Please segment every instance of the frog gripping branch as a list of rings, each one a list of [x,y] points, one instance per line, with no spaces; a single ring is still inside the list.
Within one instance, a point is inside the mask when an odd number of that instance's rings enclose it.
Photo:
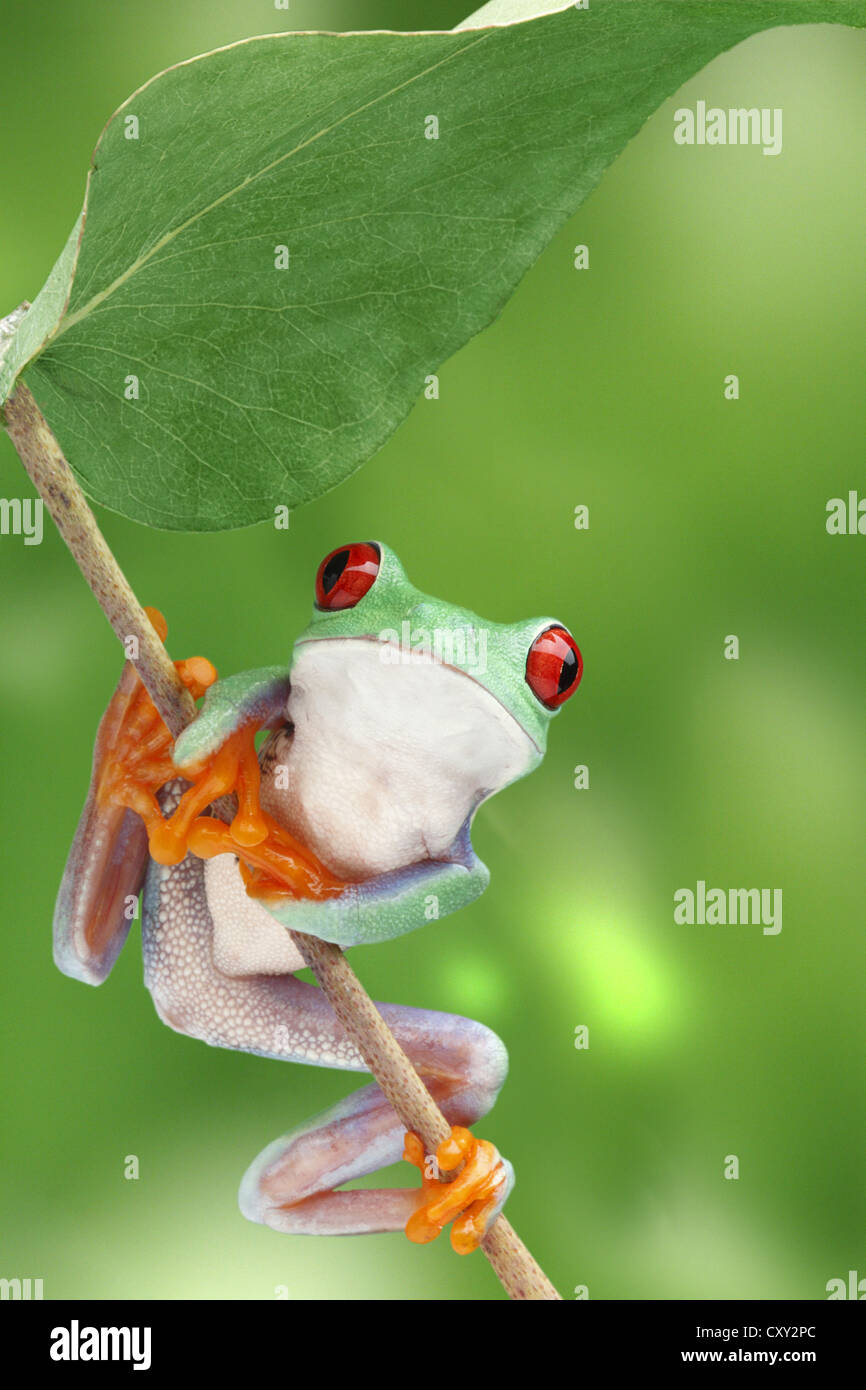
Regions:
[[[379,1194],[375,1212],[360,1211],[362,1194],[325,1192],[333,1230],[349,1198],[355,1229],[381,1229],[392,1202],[389,1230],[406,1221],[410,1238],[426,1242],[457,1215],[455,1245],[463,1253],[479,1243],[511,1299],[554,1300],[560,1296],[498,1208],[507,1193],[509,1171],[492,1150],[446,1119],[388,1026],[391,1005],[377,1011],[337,945],[278,924],[234,882],[238,916],[230,925],[225,972],[217,970],[207,937],[214,924],[202,887],[203,861],[191,853],[172,869],[147,870],[147,822],[163,838],[150,801],[152,788],[175,770],[166,763],[171,736],[176,738],[196,715],[192,696],[213,685],[214,669],[202,658],[172,664],[160,639],[166,629],[160,614],[140,606],[102,535],[78,483],[29,391],[20,385],[7,427],[23,463],[117,636],[138,655],[127,666],[98,732],[92,781],[56,906],[55,949],[59,966],[74,977],[98,984],[109,972],[125,940],[131,914],[123,910],[149,880],[158,892],[163,873],[172,879],[174,902],[168,916],[181,922],[191,903],[198,905],[175,946],[191,954],[184,1023],[205,1025],[194,1036],[209,1036],[216,1005],[250,995],[243,981],[232,976],[232,944],[249,950],[244,918],[258,908],[258,936],[265,922],[270,939],[263,946],[273,967],[275,942],[280,941],[282,979],[258,974],[251,983],[257,1023],[271,1011],[271,1029],[261,1051],[284,1056],[285,1020],[273,1021],[275,1000],[290,1003],[297,1024],[306,1017],[334,1047],[329,1064],[370,1071],[407,1132],[405,1158],[417,1165],[423,1153],[434,1154],[444,1179],[464,1162],[467,1178],[456,1191],[466,1197],[458,1209],[431,1196],[429,1160],[423,1160],[422,1188],[413,1194]],[[207,781],[212,778],[211,755],[235,743],[227,784],[237,779],[245,749],[232,737],[238,711],[231,677],[214,694],[206,739],[189,749]],[[272,671],[239,678],[247,699],[240,723],[286,729],[286,672]],[[240,1198],[246,1214],[259,1221],[265,1214],[273,1157],[266,1150],[244,1179]],[[152,979],[182,979],[160,950],[161,923],[155,924],[148,968]],[[158,814],[172,817],[184,792],[181,776],[163,786]],[[177,859],[177,821],[157,849],[162,858]],[[322,987],[318,992],[288,974],[306,962]],[[385,1124],[393,1121],[373,1086],[367,1090]],[[213,809],[234,823],[237,808],[221,799]],[[227,1046],[250,1047],[248,1031],[224,1038]],[[478,1025],[467,1025],[486,1043],[495,1036]],[[242,807],[255,821],[257,794]],[[160,717],[156,720],[133,671],[133,667]],[[235,1014],[245,1029],[249,1023],[242,1001]],[[346,1172],[330,1176],[333,1183],[348,1181]],[[302,1217],[316,1221],[311,1201]],[[502,1048],[496,1039],[497,1063],[501,1071]],[[241,837],[252,837],[241,816]],[[173,1027],[182,1020],[174,1014],[165,1020]]]
[[[536,766],[543,755],[549,721],[579,686],[583,662],[573,637],[552,617],[499,626],[414,589],[393,552],[377,541],[333,550],[319,566],[312,622],[296,641],[290,669],[254,671],[214,683],[215,671],[201,658],[177,663],[178,675],[194,697],[207,692],[199,715],[170,749],[170,735],[142,686],[125,673],[100,728],[91,787],[60,891],[55,918],[55,959],[65,973],[97,983],[107,975],[129,924],[116,904],[143,889],[142,932],[146,982],[163,1022],[192,1038],[273,1058],[361,1071],[365,1063],[318,991],[293,975],[304,963],[286,928],[347,947],[386,940],[434,920],[478,897],[490,877],[471,847],[470,824],[481,802]],[[453,1128],[436,1152],[437,1167],[457,1175],[445,1186],[428,1173],[421,1140],[403,1127],[379,1085],[369,1086],[266,1148],[243,1178],[240,1200],[244,1215],[287,1233],[343,1235],[404,1229],[412,1240],[426,1244],[450,1221],[452,1245],[462,1254],[477,1247],[500,1212],[513,1183],[512,1167],[466,1129],[490,1109],[506,1076],[506,1048],[491,1030],[466,1018],[380,1004],[380,1012]],[[342,1184],[397,1162],[404,1153],[423,1173],[422,1189],[337,1191]],[[147,826],[151,863],[128,851],[130,812]],[[234,793],[238,803],[228,822],[204,813],[215,801]],[[257,758],[253,736],[270,730]]]

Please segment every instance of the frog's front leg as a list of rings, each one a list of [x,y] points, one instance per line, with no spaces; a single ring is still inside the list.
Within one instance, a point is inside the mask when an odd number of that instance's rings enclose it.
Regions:
[[[141,816],[114,795],[118,770],[118,748],[123,748],[137,777],[157,787],[174,775],[170,735],[142,686],[133,665],[126,663],[117,687],[98,728],[88,792],[67,861],[55,905],[53,929],[55,963],[66,974],[89,984],[100,985],[110,972],[128,934],[148,865],[148,837]],[[174,663],[183,683],[197,699],[217,677],[212,664],[202,657]],[[163,641],[166,634],[165,621],[156,609],[145,610]]]
[[[187,789],[183,814],[172,824],[165,824],[155,792],[178,773],[170,733],[157,713],[133,666],[127,663],[97,733],[89,788],[56,900],[53,925],[55,963],[65,974],[94,985],[106,979],[126,939],[148,865],[148,845],[169,863],[184,856],[183,833],[195,814],[219,794],[221,774],[234,786],[236,763],[240,764],[240,806],[235,821],[241,835],[264,835],[257,822],[258,770],[252,731],[284,724],[289,683],[287,673],[278,667],[248,672],[213,685],[217,674],[209,660],[196,657],[174,663],[182,682],[196,699],[210,691],[206,719],[194,723],[195,737],[187,739],[187,759],[198,756],[205,764],[214,753],[214,774],[203,778],[200,786]],[[163,641],[167,626],[160,612],[149,608],[146,612]]]
[[[145,978],[160,1016],[171,1028],[208,1043],[278,1059],[358,1071],[367,1070],[320,989],[283,972],[300,969],[303,962],[286,933],[257,901],[247,897],[228,855],[206,865],[191,854],[176,866],[151,865],[145,890],[142,919]],[[435,1204],[430,1182],[419,1188],[337,1191],[342,1184],[397,1162],[404,1154],[404,1128],[377,1085],[370,1085],[268,1146],[253,1163],[241,1183],[240,1208],[248,1218],[284,1232],[311,1234],[350,1234],[404,1229],[413,1217],[408,1233],[415,1239],[427,1240],[438,1231],[425,1217]],[[485,1026],[461,1017],[381,1003],[384,1018],[453,1126],[469,1126],[490,1109],[506,1075],[507,1058],[503,1043]],[[514,1175],[496,1158],[494,1182],[485,1198],[462,1194],[467,1216],[455,1222],[451,1239],[471,1249],[504,1202]],[[175,809],[183,787],[180,783],[167,787],[159,798],[167,815]],[[243,973],[254,959],[256,974]],[[442,1211],[440,1225],[455,1215]]]

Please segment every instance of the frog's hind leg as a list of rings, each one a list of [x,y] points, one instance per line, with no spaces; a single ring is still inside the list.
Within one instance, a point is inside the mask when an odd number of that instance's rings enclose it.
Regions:
[[[134,713],[140,687],[134,669],[127,664],[114,695],[99,726],[88,793],[64,871],[55,906],[53,924],[55,964],[66,974],[89,984],[100,984],[107,977],[124,943],[136,911],[136,903],[144,878],[148,857],[147,835],[142,821],[131,811],[107,801],[100,792],[113,757],[114,746],[120,725]]]
[[[238,1197],[243,1215],[283,1233],[318,1235],[349,1235],[402,1230],[431,1190],[414,1188],[336,1190],[343,1184],[382,1169],[404,1158],[405,1130],[378,1085],[366,1086],[265,1148],[245,1174]],[[421,1010],[379,1004],[379,1009],[451,1125],[469,1126],[491,1109],[505,1076],[508,1062],[503,1044],[489,1029],[469,1019]],[[504,1203],[514,1179],[509,1163],[501,1162],[502,1180],[496,1200],[485,1215],[486,1227]]]
[[[356,1071],[368,1070],[321,990],[290,973],[304,964],[286,933],[259,904],[245,896],[230,855],[205,863],[189,854],[179,865],[150,868],[143,901],[142,926],[146,982],[162,1019],[174,1029],[209,1043],[278,1059]],[[418,1206],[421,1189],[335,1191],[340,1185],[393,1164],[403,1157],[404,1128],[377,1085],[369,1085],[267,1147],[253,1163],[241,1183],[240,1206],[246,1217],[281,1231],[316,1234],[344,1234],[401,1229]],[[466,1018],[382,1003],[378,1008],[452,1125],[469,1125],[491,1108],[508,1069],[504,1045],[491,1030]],[[175,783],[159,794],[164,814],[171,813],[180,791]]]

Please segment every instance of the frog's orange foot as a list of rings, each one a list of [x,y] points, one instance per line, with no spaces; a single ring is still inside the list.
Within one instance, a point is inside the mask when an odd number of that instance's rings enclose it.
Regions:
[[[274,901],[296,898],[318,899],[337,896],[348,886],[329,871],[322,862],[266,812],[259,810],[263,834],[255,844],[238,837],[237,828],[242,812],[228,825],[212,817],[196,817],[189,827],[188,848],[199,857],[206,859],[225,853],[236,854],[247,894],[253,898]],[[182,802],[175,814],[181,810]]]
[[[147,827],[151,855],[164,863],[177,862],[177,858],[164,857],[171,854],[171,847],[163,834],[165,825],[155,793],[178,773],[172,760],[172,737],[139,678],[129,681],[125,676],[110,705],[105,718],[106,746],[96,794],[99,803],[123,806],[139,814]],[[204,658],[197,657],[174,663],[180,679],[195,700],[216,680],[216,669]],[[161,640],[165,640],[168,626],[157,609],[147,608],[146,612]]]
[[[259,806],[260,770],[254,741],[260,725],[253,719],[238,726],[213,754],[199,762],[177,766],[172,759],[172,737],[139,679],[117,693],[110,739],[111,756],[105,760],[97,797],[137,812],[145,823],[151,857],[162,865],[178,864],[190,850],[202,859],[228,852],[237,854],[249,895],[261,898],[334,896],[346,886]],[[196,700],[216,681],[216,670],[208,660],[199,657],[174,663],[180,678]],[[191,783],[168,820],[163,817],[155,792],[179,774]],[[222,797],[234,794],[238,808],[230,824],[201,813]],[[165,621],[156,609],[145,610],[163,642],[167,632]]]
[[[449,1137],[438,1146],[435,1158],[426,1156],[420,1136],[410,1131],[405,1136],[404,1158],[420,1169],[422,1180],[419,1204],[406,1225],[406,1236],[415,1243],[427,1243],[435,1239],[448,1222],[452,1222],[451,1243],[457,1253],[466,1254],[477,1248],[502,1206],[514,1180],[510,1165],[500,1157],[494,1145],[486,1141],[477,1139],[465,1127],[453,1126]],[[442,1183],[437,1172],[450,1172],[461,1168],[453,1181]]]

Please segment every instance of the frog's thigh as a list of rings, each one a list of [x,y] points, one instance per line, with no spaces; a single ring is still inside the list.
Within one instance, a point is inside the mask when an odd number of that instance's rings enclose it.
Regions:
[[[145,980],[160,1016],[171,1028],[212,1045],[253,1052],[275,1058],[359,1071],[367,1070],[320,989],[289,974],[265,974],[278,967],[271,937],[264,937],[257,945],[242,948],[233,932],[216,937],[204,862],[189,854],[178,866],[150,866],[144,891],[142,925]],[[501,1085],[508,1065],[504,1046],[494,1033],[479,1023],[458,1016],[382,1003],[379,1010],[414,1063],[442,1097],[461,1096],[465,1112],[484,1113]],[[258,951],[260,973],[239,976],[219,967],[239,970],[249,958],[245,951]],[[237,911],[259,908],[244,896]]]
[[[215,957],[214,921],[208,904],[204,862],[189,854],[179,865],[166,867],[151,863],[146,880],[142,908],[142,938],[146,983],[162,1021],[177,1031],[214,1045],[251,1052],[278,1059],[299,1061],[354,1070],[366,1070],[360,1056],[346,1036],[321,991],[289,974],[269,975],[262,973],[234,976],[221,969]],[[163,812],[171,812],[175,796],[169,793],[163,801]],[[271,955],[269,968],[281,967]],[[287,954],[281,968],[292,967]],[[226,946],[223,953],[230,959],[232,951]],[[267,958],[267,942],[262,951]]]
[[[303,969],[305,962],[286,928],[280,924],[262,904],[247,894],[238,867],[236,855],[230,854],[217,855],[206,863],[204,871],[205,896],[213,925],[213,957],[216,968],[225,975],[247,977],[257,974],[286,975]]]

